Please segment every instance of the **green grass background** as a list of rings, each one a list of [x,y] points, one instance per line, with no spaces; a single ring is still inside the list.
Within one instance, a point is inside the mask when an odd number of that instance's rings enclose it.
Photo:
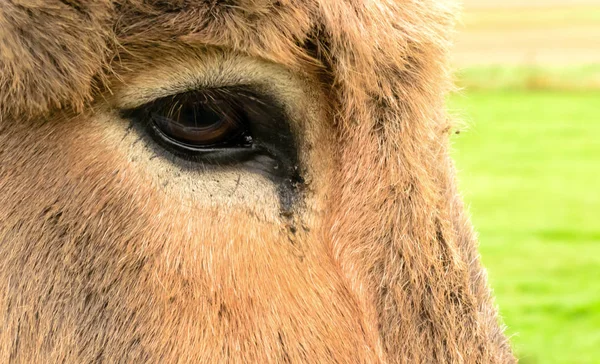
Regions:
[[[469,125],[453,138],[453,151],[459,173],[460,186],[479,236],[481,254],[508,333],[521,363],[600,363],[600,176],[600,90],[593,81],[585,87],[583,82],[573,81],[575,76],[584,81],[594,79],[598,67],[569,70],[551,70],[496,67],[485,69],[469,69],[458,74],[458,84],[467,88],[449,98],[450,110]]]

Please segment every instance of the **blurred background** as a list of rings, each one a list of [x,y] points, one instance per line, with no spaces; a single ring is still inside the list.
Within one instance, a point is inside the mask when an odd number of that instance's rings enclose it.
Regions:
[[[453,138],[453,151],[458,170],[461,189],[479,235],[481,253],[509,336],[521,363],[600,363],[600,0],[464,0],[464,10],[453,55],[456,81],[461,90],[449,98],[450,111],[465,124]]]

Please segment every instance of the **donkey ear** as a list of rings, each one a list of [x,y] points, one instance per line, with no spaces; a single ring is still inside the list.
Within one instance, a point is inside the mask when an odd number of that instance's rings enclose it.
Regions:
[[[70,107],[80,110],[90,98],[94,87],[94,77],[101,72],[106,55],[110,29],[109,20],[112,8],[110,0],[2,0],[0,4],[0,115],[5,116],[14,114],[24,118],[42,114],[54,108]]]

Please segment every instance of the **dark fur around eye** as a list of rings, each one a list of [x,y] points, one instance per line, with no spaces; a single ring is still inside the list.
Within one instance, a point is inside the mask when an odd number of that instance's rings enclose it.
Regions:
[[[164,157],[184,168],[193,168],[196,164],[243,169],[266,176],[279,186],[282,210],[290,209],[303,182],[298,161],[297,143],[284,109],[274,98],[255,91],[249,86],[237,86],[190,91],[158,99],[133,109],[122,110],[122,116],[130,120],[132,128],[136,130],[159,157]]]

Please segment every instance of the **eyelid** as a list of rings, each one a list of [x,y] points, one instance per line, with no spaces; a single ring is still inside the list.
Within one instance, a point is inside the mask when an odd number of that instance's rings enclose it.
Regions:
[[[159,98],[196,89],[223,87],[235,87],[239,85],[254,85],[269,92],[273,96],[285,95],[282,91],[287,90],[293,93],[297,90],[300,98],[299,80],[294,72],[285,66],[241,53],[209,46],[186,46],[185,47],[165,48],[158,46],[154,47],[152,52],[138,55],[134,62],[124,60],[126,67],[116,69],[115,77],[110,80],[111,90],[107,97],[115,109],[130,109]]]
[[[113,108],[120,110],[128,110],[137,108],[151,103],[157,100],[176,96],[190,92],[196,92],[204,90],[246,90],[251,93],[268,96],[270,98],[279,99],[279,93],[276,92],[277,87],[269,82],[227,82],[214,84],[210,83],[195,83],[190,81],[183,83],[166,83],[162,85],[150,88],[141,86],[137,87],[134,84],[118,87],[112,96],[108,97],[108,99]]]
[[[119,93],[114,95],[112,103],[114,108],[123,111],[132,110],[149,106],[157,101],[169,98],[176,98],[187,93],[220,92],[234,92],[238,95],[244,95],[250,98],[249,94],[263,95],[267,98],[277,98],[269,92],[265,92],[265,88],[257,84],[236,84],[234,85],[223,85],[216,87],[201,87],[191,88],[187,87],[183,88],[175,87],[170,88],[154,89],[153,92],[143,92],[139,93],[135,100],[128,97],[120,97]],[[216,103],[225,102],[224,100],[216,100]]]

